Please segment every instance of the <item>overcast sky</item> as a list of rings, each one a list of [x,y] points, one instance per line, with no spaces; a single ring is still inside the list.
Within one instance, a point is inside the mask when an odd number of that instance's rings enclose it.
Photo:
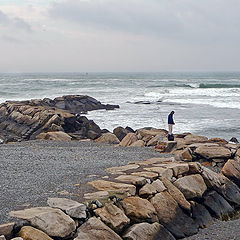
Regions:
[[[106,72],[119,71],[225,71],[240,71],[240,0],[234,0],[0,0],[0,72],[81,72],[102,71]]]

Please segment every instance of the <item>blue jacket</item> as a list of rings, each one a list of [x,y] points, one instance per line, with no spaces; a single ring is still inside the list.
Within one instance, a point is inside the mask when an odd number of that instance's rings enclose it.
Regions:
[[[175,124],[173,120],[173,114],[171,112],[168,116],[168,124]]]

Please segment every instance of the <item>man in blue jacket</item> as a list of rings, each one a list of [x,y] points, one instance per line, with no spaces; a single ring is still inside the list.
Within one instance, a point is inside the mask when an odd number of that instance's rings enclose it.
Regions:
[[[174,111],[172,111],[168,116],[168,126],[169,130],[168,134],[171,135],[172,135],[173,129],[173,125],[175,124],[173,118]]]

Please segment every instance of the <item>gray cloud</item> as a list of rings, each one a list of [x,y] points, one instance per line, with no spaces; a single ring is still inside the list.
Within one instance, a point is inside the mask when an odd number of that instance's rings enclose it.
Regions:
[[[32,28],[31,28],[30,24],[29,24],[24,20],[22,18],[16,17],[12,18],[8,17],[5,13],[0,10],[0,24],[11,26],[15,27],[15,28],[23,30],[27,32],[32,32]]]
[[[125,1],[111,0],[93,0],[89,1],[73,0],[65,0],[62,2],[52,4],[51,8],[49,11],[51,17],[55,19],[62,19],[74,22],[84,26],[110,31],[117,31],[128,32],[138,34],[148,34],[165,38],[176,38],[180,40],[185,40],[201,42],[210,41],[216,41],[229,40],[229,37],[239,40],[240,36],[239,30],[240,16],[237,9],[240,7],[240,1],[236,0],[203,0],[199,1],[193,0],[132,0]]]
[[[6,35],[4,35],[0,38],[3,40],[7,42],[17,44],[15,43],[19,44],[22,44],[24,42],[21,40],[17,39],[17,38]]]

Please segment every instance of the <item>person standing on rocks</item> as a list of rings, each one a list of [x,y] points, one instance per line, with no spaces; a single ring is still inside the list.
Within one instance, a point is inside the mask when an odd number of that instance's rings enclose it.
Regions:
[[[173,125],[175,124],[173,118],[173,114],[176,112],[172,111],[171,112],[168,116],[168,129],[169,127],[168,135],[172,135],[173,133]]]

